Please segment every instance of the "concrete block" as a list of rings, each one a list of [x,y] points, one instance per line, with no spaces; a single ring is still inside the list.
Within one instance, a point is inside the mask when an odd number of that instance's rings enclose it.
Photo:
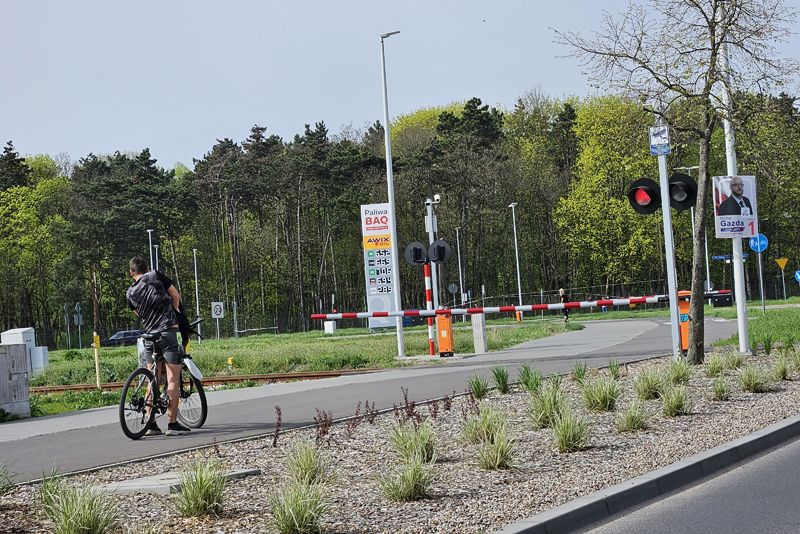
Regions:
[[[486,331],[486,321],[485,314],[472,314],[471,318],[473,338],[473,352],[476,354],[484,354],[488,352],[488,345]]]
[[[184,473],[175,471],[176,472],[168,472],[153,476],[94,486],[93,490],[99,493],[121,494],[144,493],[149,493],[161,495],[167,495],[180,492],[181,488],[181,478]],[[226,472],[225,476],[227,480],[261,474],[261,469],[251,469],[249,470],[237,470]]]

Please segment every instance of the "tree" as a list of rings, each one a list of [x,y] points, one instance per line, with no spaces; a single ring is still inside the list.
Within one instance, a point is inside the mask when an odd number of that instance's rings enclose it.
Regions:
[[[679,125],[693,134],[699,145],[698,203],[695,212],[695,228],[692,270],[691,321],[689,360],[695,363],[702,362],[704,355],[703,287],[704,271],[703,247],[708,199],[708,175],[709,151],[715,126],[720,117],[732,117],[733,107],[725,104],[719,93],[720,85],[727,84],[732,92],[769,92],[797,71],[795,61],[779,59],[776,45],[790,33],[788,29],[796,19],[797,11],[780,0],[650,0],[650,8],[631,3],[626,13],[618,19],[607,13],[603,20],[603,29],[591,40],[572,32],[557,32],[557,40],[571,48],[571,53],[588,71],[593,82],[630,96],[641,102],[644,109],[659,116],[674,127],[679,127],[669,108],[674,103],[691,100],[699,111],[693,125]],[[722,53],[726,46],[730,55],[730,68],[726,68]]]
[[[20,157],[14,149],[12,141],[8,141],[6,146],[4,147],[2,156],[0,156],[0,191],[5,190],[11,187],[26,185],[28,180],[28,174],[29,170],[25,163],[25,159]]]

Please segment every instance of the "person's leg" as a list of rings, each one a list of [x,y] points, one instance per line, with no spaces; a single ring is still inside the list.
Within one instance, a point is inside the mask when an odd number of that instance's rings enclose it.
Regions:
[[[167,392],[170,402],[167,411],[168,419],[170,423],[174,423],[177,419],[177,415],[180,387],[180,377],[182,366],[181,364],[166,363],[167,373]]]
[[[170,402],[167,412],[169,422],[166,434],[171,435],[184,434],[191,430],[177,422],[178,409],[179,405],[181,372],[183,361],[183,352],[177,341],[177,332],[171,330],[162,333],[161,338],[163,352],[166,363],[167,385],[167,394]]]

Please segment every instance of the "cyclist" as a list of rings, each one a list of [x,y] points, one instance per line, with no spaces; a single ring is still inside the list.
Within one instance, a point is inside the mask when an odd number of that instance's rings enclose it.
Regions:
[[[134,281],[126,292],[126,298],[130,307],[140,317],[143,333],[148,334],[160,333],[160,337],[157,342],[166,362],[167,388],[169,403],[167,414],[169,422],[166,435],[176,435],[188,433],[190,429],[177,422],[178,401],[180,389],[180,378],[183,359],[183,351],[177,340],[177,335],[179,328],[178,311],[180,307],[180,295],[168,277],[156,271],[149,270],[147,263],[143,258],[136,256],[129,261],[129,272]],[[150,364],[154,363],[153,355],[155,348],[153,341],[144,340],[145,356]],[[148,430],[148,435],[158,435],[163,433],[154,420]]]

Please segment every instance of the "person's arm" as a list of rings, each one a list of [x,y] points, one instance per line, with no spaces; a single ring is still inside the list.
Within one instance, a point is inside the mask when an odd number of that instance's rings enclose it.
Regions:
[[[181,297],[174,285],[170,285],[167,291],[168,294],[171,299],[173,309],[176,311],[180,311]]]

